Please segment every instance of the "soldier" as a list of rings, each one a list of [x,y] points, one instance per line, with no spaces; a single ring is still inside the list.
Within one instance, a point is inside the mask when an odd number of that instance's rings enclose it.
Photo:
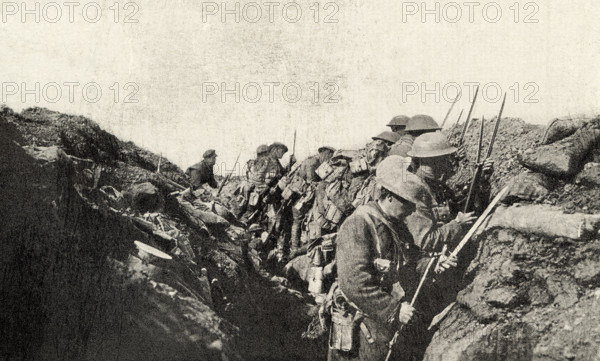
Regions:
[[[277,244],[277,257],[279,262],[283,262],[285,257],[284,247],[290,236],[289,232],[281,234],[281,230],[289,229],[292,221],[292,217],[291,210],[282,206],[281,197],[281,188],[276,186],[284,175],[289,172],[296,161],[294,155],[290,156],[289,165],[285,168],[281,165],[280,160],[288,150],[287,146],[279,142],[275,142],[269,146],[269,151],[263,162],[255,166],[255,171],[251,176],[251,181],[254,185],[254,192],[259,196],[260,202],[267,205],[270,227],[278,231],[272,235],[278,239]]]
[[[406,223],[416,245],[426,252],[438,252],[443,249],[445,244],[450,250],[455,247],[476,219],[473,212],[461,213],[463,200],[452,192],[445,182],[454,174],[456,164],[456,156],[457,148],[451,146],[446,137],[440,132],[424,134],[415,139],[412,148],[407,154],[412,157],[411,170],[422,180],[431,199],[431,203],[421,203],[417,205],[416,211],[406,218]],[[422,348],[418,351],[423,353],[428,342],[427,338],[433,335],[425,331],[433,317],[444,309],[448,304],[454,300],[456,293],[460,288],[460,281],[469,261],[474,255],[475,248],[468,246],[463,251],[463,260],[446,278],[444,282],[440,282],[424,291],[419,304],[423,317],[420,321],[415,323],[415,330],[414,343]],[[491,160],[484,162],[485,176],[489,176],[493,163]],[[479,199],[488,198],[490,194],[481,194]],[[489,188],[484,185],[483,189]]]
[[[256,211],[266,203],[270,203],[279,198],[279,194],[277,194],[275,185],[284,174],[286,170],[279,161],[288,150],[287,146],[279,142],[275,142],[268,147],[268,151],[265,155],[258,157],[252,168],[248,175],[250,192],[248,202],[248,206],[241,218],[241,222],[248,222],[250,217],[255,219]],[[296,159],[290,158],[290,167]]]
[[[391,128],[391,132],[392,131],[399,134],[400,135],[404,135],[408,120],[411,119],[407,116],[403,115],[399,115],[392,118],[392,120],[386,125]]]
[[[248,160],[246,166],[246,178],[240,184],[234,193],[238,198],[238,204],[236,212],[235,211],[236,218],[241,219],[242,215],[247,212],[250,195],[255,186],[251,181],[251,177],[256,171],[256,167],[261,167],[268,153],[268,146],[264,144],[257,146],[256,153],[256,158]]]
[[[432,117],[425,115],[415,115],[408,120],[406,127],[404,131],[405,132],[395,144],[391,148],[389,154],[392,155],[399,155],[403,157],[407,157],[407,152],[411,150],[415,138],[422,134],[437,131],[441,129]]]
[[[408,218],[407,223],[417,245],[427,251],[439,251],[445,243],[450,247],[454,246],[463,234],[476,218],[472,212],[466,213],[459,212],[461,200],[457,198],[444,182],[453,175],[456,162],[453,156],[458,149],[452,146],[441,132],[422,134],[415,140],[412,148],[407,154],[413,158],[411,167],[413,172],[423,180],[432,198],[431,206],[420,205],[415,212]],[[488,161],[485,167],[487,173],[491,168],[491,161]]]
[[[291,191],[302,197],[297,199],[292,208],[293,220],[291,232],[290,259],[300,254],[306,253],[306,247],[300,248],[301,228],[301,224],[312,204],[314,197],[314,188],[321,179],[316,171],[321,164],[327,162],[335,152],[334,148],[327,146],[323,146],[318,149],[318,154],[308,158],[301,163],[297,172],[294,178],[290,184]]]
[[[268,153],[268,145],[264,144],[257,146],[256,153],[256,157],[257,158],[248,160],[246,168],[246,179],[248,180],[250,179],[250,175],[254,172],[254,167],[256,164],[260,164],[260,163]]]
[[[408,324],[415,310],[408,302],[417,285],[419,277],[418,273],[429,260],[414,244],[404,222],[405,217],[414,211],[418,203],[427,202],[428,195],[422,181],[414,175],[402,170],[404,160],[396,156],[390,156],[381,162],[377,170],[376,179],[382,189],[377,200],[361,206],[341,225],[337,238],[337,258],[339,291],[333,286],[325,306],[332,304],[328,360],[384,360],[388,350],[388,344],[399,324]],[[456,258],[441,257],[435,270],[438,274],[456,264]],[[395,359],[408,359],[407,349],[400,347],[393,351]]]
[[[355,154],[346,155],[341,151],[333,156],[329,163],[335,169],[317,188],[312,214],[312,221],[320,225],[320,231],[311,236],[311,240],[335,231],[343,219],[353,211],[357,205],[364,204],[373,197],[374,182],[371,182],[377,166],[387,155],[390,146],[399,138],[398,134],[390,131],[386,131],[376,136],[372,137],[372,141],[368,143],[365,149]],[[312,229],[319,228],[313,224]],[[358,195],[359,201],[355,202]]]
[[[217,155],[214,149],[210,149],[204,152],[202,161],[193,165],[186,170],[186,174],[190,179],[191,190],[194,191],[195,190],[204,184],[208,184],[211,188],[217,188],[218,185],[214,177],[213,171],[213,167],[216,162]]]

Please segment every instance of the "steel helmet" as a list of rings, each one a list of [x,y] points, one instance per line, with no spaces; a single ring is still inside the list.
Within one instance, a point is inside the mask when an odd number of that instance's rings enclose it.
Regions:
[[[258,146],[256,150],[257,155],[262,155],[260,154],[267,153],[269,150],[269,146],[265,144],[262,144]]]
[[[393,144],[394,143],[400,139],[400,135],[398,133],[390,131],[385,131],[376,136],[372,137],[373,140],[382,140]]]
[[[419,114],[414,116],[409,119],[406,126],[405,131],[431,131],[440,130],[441,128],[433,118],[427,115],[423,115]]]
[[[378,166],[376,172],[376,178],[377,184],[400,197],[416,204],[427,203],[429,194],[422,180],[414,174],[406,170],[411,159],[395,155],[391,155],[384,159]]]
[[[336,149],[330,146],[323,146],[318,148],[318,153],[320,153],[324,151],[329,151],[333,153],[335,153]]]
[[[271,151],[276,148],[280,148],[284,150],[284,153],[287,153],[288,151],[288,147],[282,143],[278,142],[273,142],[268,148],[269,151]]]
[[[392,118],[392,120],[386,125],[389,126],[406,126],[410,118],[407,116],[403,115],[399,115]]]
[[[438,131],[439,132],[426,133],[419,136],[414,140],[412,149],[406,154],[411,157],[422,158],[437,157],[451,154],[456,152],[457,148],[452,146],[448,141],[445,135]]]

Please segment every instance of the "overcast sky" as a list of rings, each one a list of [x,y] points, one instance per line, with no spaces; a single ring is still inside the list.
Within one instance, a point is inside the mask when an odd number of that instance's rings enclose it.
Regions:
[[[107,1],[74,4],[62,3],[2,2],[0,27],[2,102],[17,110],[36,105],[63,112],[88,116],[122,139],[131,140],[155,152],[162,153],[183,168],[199,161],[205,148],[216,148],[220,162],[231,164],[240,150],[242,162],[248,159],[259,144],[281,141],[291,146],[295,128],[297,132],[296,154],[301,159],[324,144],[342,148],[362,146],[395,115],[429,114],[441,123],[458,89],[463,91],[447,122],[454,122],[462,108],[467,112],[476,82],[482,86],[473,116],[494,117],[499,110],[501,92],[508,92],[504,115],[543,124],[555,117],[578,113],[599,114],[600,84],[600,1],[561,1],[433,2],[367,1],[230,2],[218,2],[154,0],[125,2]]]

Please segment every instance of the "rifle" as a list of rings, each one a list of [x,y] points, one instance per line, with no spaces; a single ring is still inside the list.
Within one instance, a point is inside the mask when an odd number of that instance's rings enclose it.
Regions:
[[[295,128],[294,133],[293,144],[292,153],[290,157],[291,159],[295,159],[295,155],[296,139],[296,130]],[[290,166],[289,165],[291,171],[291,164]]]
[[[482,162],[481,156],[484,120],[482,116],[482,125],[481,126],[478,152],[476,170],[470,185],[466,203],[465,202],[464,213],[470,211],[473,201],[473,197],[477,188],[477,186],[480,181],[481,175],[483,168],[483,163],[490,157],[498,130],[501,119],[502,113],[504,108],[506,97],[506,92],[504,97],[496,123],[494,129],[487,152],[486,156]]]
[[[476,186],[479,182],[479,178],[480,178],[483,166],[481,162],[481,158],[483,135],[485,119],[482,115],[481,121],[481,125],[480,130],[478,147],[476,165],[475,173],[473,177],[472,181],[470,185],[468,194],[464,209],[464,213],[466,213],[471,209],[472,200],[475,190]]]
[[[459,123],[461,118],[464,111],[464,109],[462,109],[457,119],[457,120],[453,125],[449,133],[449,137],[453,135],[455,130]]]
[[[480,226],[502,198],[508,191],[509,187],[507,186],[500,191],[488,206],[461,241],[454,251],[450,253],[449,257],[455,257],[466,244]],[[427,277],[430,269],[434,261],[439,257],[432,257],[427,265],[423,275],[420,280],[419,284],[411,301],[410,305],[413,306]],[[405,324],[401,324],[388,345],[388,352],[385,360],[389,361],[392,353],[393,347],[397,342],[399,335]],[[442,254],[445,253],[446,247],[445,245]]]
[[[227,176],[221,184],[216,195],[216,197],[218,197],[224,187],[231,177],[231,175],[235,172],[235,168],[238,162],[239,158],[241,154],[241,150],[235,161],[233,169]]]
[[[478,85],[471,104],[462,132],[459,143],[459,146],[463,144],[465,135],[467,130],[472,112],[473,109],[477,98],[479,87],[479,85]]]
[[[414,294],[410,304],[412,306],[414,305],[422,287],[430,270],[430,269],[437,257],[432,257],[428,263],[418,285],[417,289]],[[404,324],[400,324],[393,337],[390,341],[388,345],[388,352],[385,361],[389,361],[393,350],[394,345],[396,344],[400,333],[404,327]]]
[[[454,100],[451,105],[448,111],[447,112],[445,117],[442,122],[441,126],[442,130],[444,126],[448,118],[448,117],[452,110],[455,104],[459,98],[461,94],[460,92],[459,92]]]

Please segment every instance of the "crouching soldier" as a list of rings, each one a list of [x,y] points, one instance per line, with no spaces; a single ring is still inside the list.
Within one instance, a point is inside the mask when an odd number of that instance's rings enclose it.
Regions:
[[[403,170],[404,158],[391,156],[380,162],[375,179],[381,188],[377,200],[357,208],[355,212],[346,219],[339,229],[337,243],[338,288],[334,285],[324,305],[332,304],[328,360],[384,360],[388,351],[388,345],[399,325],[409,323],[415,310],[408,302],[418,283],[419,276],[418,271],[422,271],[429,260],[414,244],[404,222],[405,218],[415,210],[417,203],[427,202],[428,196],[421,179]],[[400,345],[393,353],[393,359],[400,360],[409,359],[408,351]],[[454,264],[454,259],[444,259],[435,267],[438,273]]]

